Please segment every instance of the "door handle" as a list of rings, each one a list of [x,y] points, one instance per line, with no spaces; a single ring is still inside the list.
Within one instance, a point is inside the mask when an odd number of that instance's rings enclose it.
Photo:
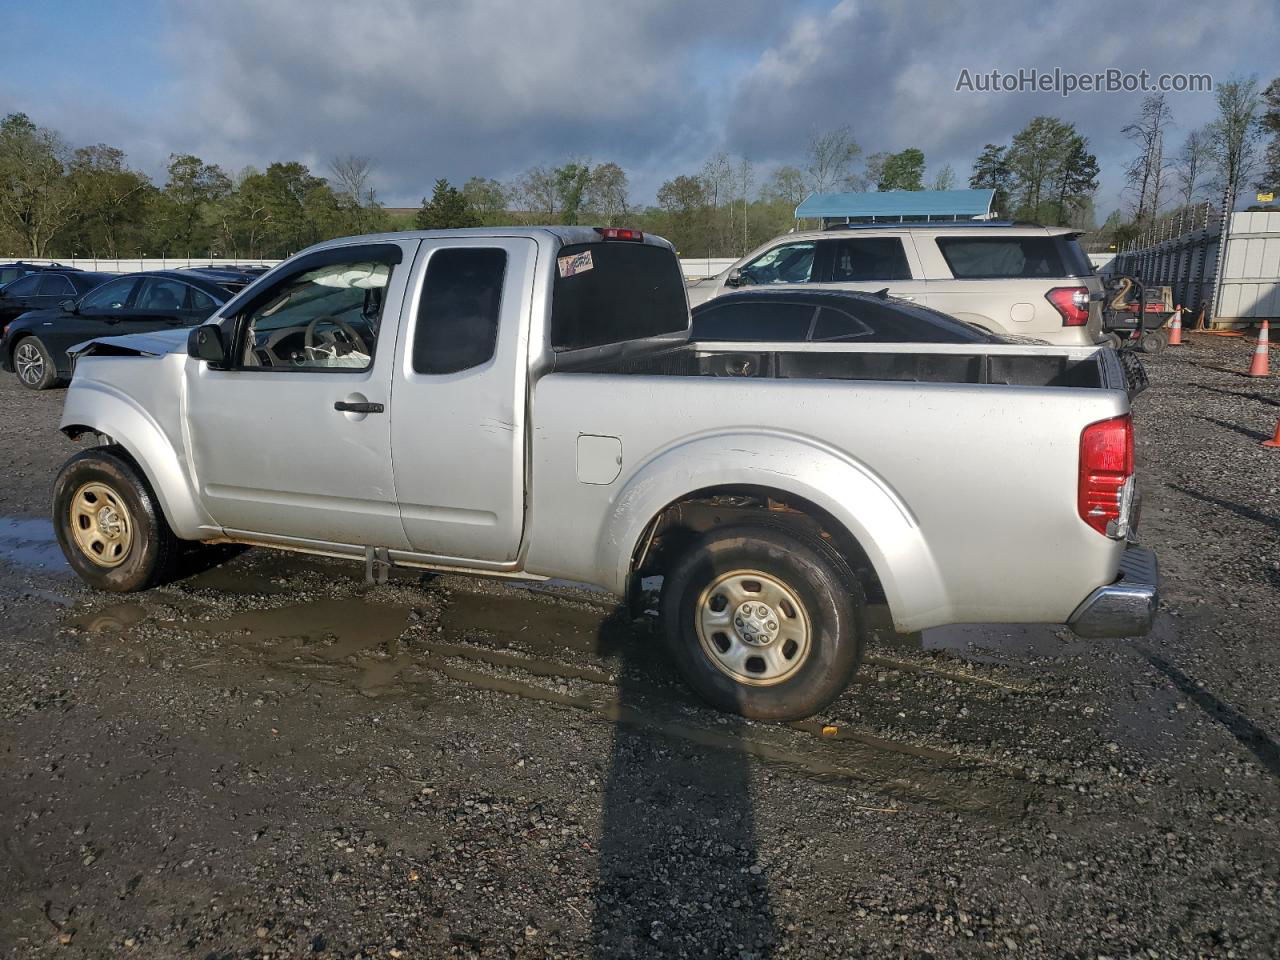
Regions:
[[[384,413],[384,404],[377,402],[363,402],[341,401],[334,402],[334,411],[369,414],[372,413]]]

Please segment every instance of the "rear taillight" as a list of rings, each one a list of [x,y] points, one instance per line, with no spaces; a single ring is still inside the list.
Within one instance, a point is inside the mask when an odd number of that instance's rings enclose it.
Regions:
[[[596,227],[595,230],[606,240],[643,241],[644,235],[642,231],[636,230],[630,228],[610,227]]]
[[[1078,487],[1078,513],[1082,520],[1100,533],[1117,538],[1126,537],[1129,511],[1133,485],[1130,481],[1134,472],[1134,444],[1132,419],[1128,414],[1088,425],[1081,433],[1080,443]]]
[[[1088,288],[1084,286],[1058,287],[1050,290],[1045,294],[1046,298],[1062,316],[1064,326],[1082,326],[1088,324],[1090,295]]]

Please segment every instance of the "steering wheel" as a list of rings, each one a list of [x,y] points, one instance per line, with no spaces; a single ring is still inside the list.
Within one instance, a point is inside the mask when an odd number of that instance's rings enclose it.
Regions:
[[[331,323],[340,330],[351,346],[360,353],[371,356],[371,352],[358,332],[348,322],[333,316],[319,316],[310,321],[304,331],[304,349],[310,355],[316,350],[316,327],[323,322]],[[335,348],[334,355],[336,357],[336,339],[334,339]]]

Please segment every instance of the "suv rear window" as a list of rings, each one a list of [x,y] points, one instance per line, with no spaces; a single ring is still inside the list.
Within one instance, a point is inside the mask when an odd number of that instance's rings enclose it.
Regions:
[[[1094,267],[1088,256],[1081,247],[1075,235],[1057,237],[1063,252],[1063,257],[1068,271],[1067,276],[1077,277],[1092,276],[1095,272]]]
[[[551,323],[551,340],[554,351],[572,350],[685,331],[690,321],[682,271],[673,251],[665,247],[625,241],[602,242],[566,245],[558,252]]]
[[[936,241],[954,277],[962,279],[1024,278],[1059,278],[1076,274],[1068,272],[1056,237],[938,237]]]

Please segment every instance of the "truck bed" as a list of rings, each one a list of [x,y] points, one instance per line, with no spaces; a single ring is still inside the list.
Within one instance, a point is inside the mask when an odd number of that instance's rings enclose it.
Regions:
[[[1102,348],[1069,348],[1017,344],[988,346],[921,344],[824,344],[712,343],[691,342],[641,355],[557,368],[567,372],[600,373],[664,376],[733,377],[780,379],[882,381],[951,384],[991,384],[1042,387],[1096,388],[1125,390],[1131,397],[1147,386],[1145,372],[1135,355]]]

